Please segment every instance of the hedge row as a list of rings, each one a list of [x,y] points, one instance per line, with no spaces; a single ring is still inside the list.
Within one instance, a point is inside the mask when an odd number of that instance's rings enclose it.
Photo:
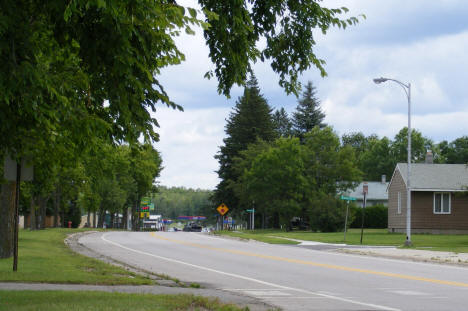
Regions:
[[[376,205],[374,206],[370,206],[365,208],[364,213],[364,228],[388,228],[388,208],[382,205]],[[350,211],[354,217],[350,218],[353,220],[350,225],[351,228],[360,228],[361,226],[362,216],[361,218],[362,209],[361,207],[351,206]]]

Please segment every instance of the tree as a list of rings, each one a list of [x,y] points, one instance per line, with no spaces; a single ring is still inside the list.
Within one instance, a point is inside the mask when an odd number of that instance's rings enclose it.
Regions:
[[[370,142],[379,138],[374,134],[367,137],[361,132],[352,132],[354,133],[346,134],[342,134],[342,146],[349,146],[353,148],[355,152],[356,159],[358,167],[364,172],[362,163],[364,155],[368,150],[370,146]]]
[[[449,144],[443,142],[439,145],[445,146],[445,148],[441,148],[442,156],[446,159],[446,163],[453,164],[468,164],[468,136],[464,136],[459,138],[458,138],[453,141]]]
[[[281,110],[276,110],[274,114],[273,115],[273,121],[274,127],[278,137],[287,137],[292,135],[292,123],[288,116],[288,115],[284,108],[279,109]]]
[[[329,126],[321,129],[317,126],[306,134],[304,138],[305,175],[308,183],[308,191],[305,196],[306,200],[303,203],[303,212],[308,212],[310,222],[313,230],[336,230],[339,224],[335,215],[336,209],[341,206],[336,200],[337,194],[355,188],[357,184],[362,178],[362,172],[358,169],[353,149],[349,146],[341,146],[339,138]],[[323,227],[318,225],[324,223]]]
[[[393,172],[397,163],[397,161],[392,151],[392,143],[386,136],[380,139],[376,138],[369,140],[368,148],[364,152],[362,156],[361,165],[361,169],[364,173],[364,180],[371,181],[380,181],[382,175],[386,175],[389,179],[393,174]]]
[[[246,207],[251,206],[252,202],[256,202],[255,207],[262,216],[266,215],[273,218],[273,227],[289,227],[293,216],[309,219],[315,230],[336,230],[342,222],[341,217],[342,212],[338,213],[342,206],[335,198],[338,194],[356,186],[361,179],[361,173],[357,167],[354,156],[354,150],[349,146],[341,146],[338,136],[328,126],[322,130],[317,127],[305,135],[303,144],[297,137],[280,138],[271,143],[260,141],[256,144],[252,144],[237,157],[234,162],[234,169],[241,177],[231,184],[242,205]],[[325,220],[327,225],[323,227],[316,226]],[[323,218],[316,215],[324,214]]]
[[[154,149],[152,145],[148,144],[144,144],[142,145],[133,147],[130,152],[130,173],[131,173],[136,185],[135,192],[130,197],[130,202],[132,202],[132,225],[133,230],[138,230],[138,220],[137,213],[140,206],[142,197],[148,194],[152,190],[154,189],[154,185],[155,179],[159,176],[162,169],[162,160],[159,152]]]
[[[248,145],[255,142],[259,139],[267,141],[272,141],[276,136],[271,114],[272,110],[263,96],[260,92],[256,78],[252,76],[244,90],[243,96],[239,98],[233,111],[231,112],[225,128],[227,137],[223,140],[224,144],[218,153],[215,157],[218,161],[220,165],[218,175],[221,181],[217,186],[213,198],[215,203],[219,203],[224,202],[230,209],[235,210],[238,205],[238,199],[229,184],[236,181],[240,177],[233,169],[233,164],[234,158],[238,156],[241,151],[247,149]]]
[[[424,162],[427,150],[433,150],[433,142],[428,138],[423,136],[422,133],[415,129],[412,129],[411,138],[411,147],[412,161],[417,162]],[[397,163],[403,162],[406,163],[407,159],[408,129],[405,127],[399,131],[399,132],[395,137],[391,147],[392,153]]]
[[[316,90],[311,81],[309,81],[303,94],[301,99],[300,99],[296,108],[296,112],[293,113],[292,123],[295,134],[302,139],[306,133],[310,131],[317,126],[320,128],[326,127],[326,124],[322,122],[326,115],[321,111],[319,99],[316,96]]]
[[[269,144],[263,141],[250,145],[248,149],[241,152],[241,156],[235,160],[235,169],[242,173],[233,188],[240,199],[240,203],[246,208],[254,205],[258,214],[262,216],[262,227],[264,228],[269,217],[273,218],[273,227],[278,228],[282,227],[287,228],[292,217],[298,214],[303,193],[307,190],[307,184],[304,175],[304,160],[301,155],[302,153],[298,138],[280,138]]]

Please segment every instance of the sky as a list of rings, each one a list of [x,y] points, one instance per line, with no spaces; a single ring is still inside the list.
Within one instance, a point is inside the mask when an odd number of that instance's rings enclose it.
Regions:
[[[340,136],[354,132],[361,132],[367,135],[376,134],[380,137],[386,136],[392,139],[408,122],[407,96],[398,84],[391,82],[375,85],[371,79],[383,76],[411,84],[412,126],[434,142],[449,141],[468,134],[468,5],[466,0],[387,0],[383,1],[367,0],[325,0],[321,4],[330,8],[344,6],[350,9],[349,16],[365,15],[358,25],[343,29],[333,29],[323,36],[319,30],[314,33],[316,55],[326,61],[327,77],[322,78],[316,67],[304,72],[300,80],[303,84],[311,81],[316,88],[322,110],[326,113],[325,121]],[[218,94],[216,81],[202,78],[205,72],[215,67],[210,62],[201,29],[197,29],[194,36],[183,35],[176,40],[178,47],[186,55],[186,61],[179,65],[166,68],[158,78],[164,86],[171,99],[184,108],[184,113],[160,106],[154,116],[159,122],[160,141],[153,145],[161,152],[164,168],[158,181],[160,185],[207,189],[214,189],[219,182],[216,172],[219,163],[214,158],[225,137],[224,127],[229,114],[242,92],[242,87],[233,87],[230,99]],[[277,109],[284,107],[289,114],[295,110],[298,99],[292,95],[288,97],[278,83],[278,76],[272,71],[267,63],[258,63],[253,66],[262,93],[272,108]],[[194,1],[187,0],[179,2],[185,6],[198,7]]]

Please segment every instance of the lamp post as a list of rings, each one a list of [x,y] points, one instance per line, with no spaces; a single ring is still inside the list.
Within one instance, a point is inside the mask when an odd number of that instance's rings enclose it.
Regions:
[[[406,229],[407,235],[405,245],[410,246],[412,245],[411,240],[411,189],[410,185],[411,185],[410,181],[411,171],[411,83],[406,84],[394,79],[381,77],[379,78],[373,79],[374,83],[379,84],[388,81],[392,81],[398,84],[402,87],[405,92],[407,96],[408,104],[408,139],[407,162],[407,208],[406,225]]]

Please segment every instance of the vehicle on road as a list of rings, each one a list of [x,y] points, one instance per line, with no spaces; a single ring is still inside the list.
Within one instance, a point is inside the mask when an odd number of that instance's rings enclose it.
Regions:
[[[185,226],[184,225],[183,231],[190,232],[201,232],[203,227],[196,223],[190,223]]]

